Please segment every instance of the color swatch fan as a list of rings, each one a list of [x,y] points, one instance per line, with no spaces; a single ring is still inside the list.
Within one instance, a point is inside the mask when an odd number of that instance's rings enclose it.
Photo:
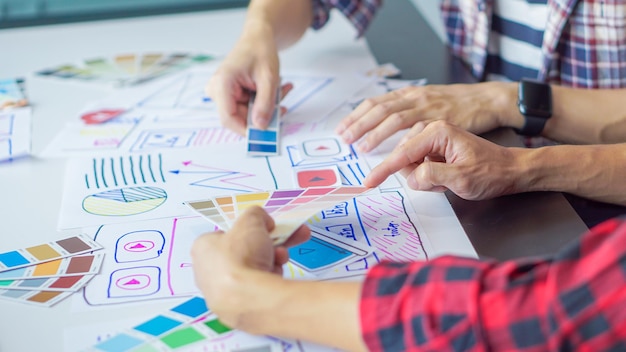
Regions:
[[[0,79],[0,110],[5,108],[16,107],[22,107],[28,105],[28,102],[25,91],[25,83],[24,79],[18,78],[16,79]]]
[[[95,82],[109,84],[116,86],[128,86],[138,84],[203,63],[213,60],[214,56],[198,53],[177,52],[171,53],[152,52],[154,53],[133,53],[116,55],[112,57],[99,57],[87,59],[78,64],[64,64],[37,72],[38,75],[69,80]]]
[[[270,234],[276,244],[281,244],[301,225],[309,218],[318,212],[332,207],[342,202],[349,200],[372,189],[356,186],[343,186],[341,187],[314,187],[298,189],[265,191],[266,192],[236,194],[231,196],[222,196],[209,199],[185,202],[194,210],[223,230],[229,230],[235,220],[243,211],[252,206],[259,206],[264,208],[274,219],[276,223],[276,229]]]
[[[103,248],[87,236],[82,234],[51,242],[25,248],[0,253],[0,299],[49,307],[69,296],[85,286],[99,271],[105,254],[89,253]]]

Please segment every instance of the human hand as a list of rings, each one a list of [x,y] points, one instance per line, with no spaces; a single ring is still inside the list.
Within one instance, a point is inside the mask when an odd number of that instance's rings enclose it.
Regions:
[[[515,83],[493,82],[468,84],[413,86],[402,88],[377,97],[366,99],[344,119],[340,122],[335,131],[348,145],[362,139],[356,146],[359,151],[368,152],[399,130],[410,128],[419,121],[445,120],[475,134],[479,134],[503,126],[515,125],[511,120],[518,118],[518,123],[523,123],[521,115],[517,116]]]
[[[205,234],[196,239],[192,247],[191,256],[195,279],[197,286],[202,292],[210,308],[219,315],[224,322],[235,326],[244,306],[241,301],[242,294],[250,283],[248,279],[250,273],[259,272],[282,274],[282,267],[289,259],[287,247],[306,241],[310,235],[310,231],[307,226],[303,225],[283,244],[275,247],[269,235],[275,225],[273,219],[262,209],[258,207],[250,207],[236,221],[233,227],[225,233],[215,233]]]
[[[226,127],[242,135],[246,133],[248,106],[251,91],[257,92],[252,113],[252,120],[255,126],[261,129],[266,128],[271,118],[275,106],[277,90],[280,83],[278,51],[275,45],[271,29],[266,26],[258,25],[244,33],[235,46],[211,78],[205,90],[207,95],[216,103],[222,124]],[[289,82],[281,87],[281,98],[285,96],[293,87]]]
[[[462,198],[470,200],[486,199],[508,194],[521,192],[527,189],[523,162],[520,157],[525,151],[520,148],[508,148],[497,145],[444,121],[436,121],[431,123],[420,122],[413,127],[385,160],[373,169],[364,181],[365,187],[376,187],[392,174],[398,171],[407,178],[407,184],[412,189],[426,191],[440,191],[450,190]]]

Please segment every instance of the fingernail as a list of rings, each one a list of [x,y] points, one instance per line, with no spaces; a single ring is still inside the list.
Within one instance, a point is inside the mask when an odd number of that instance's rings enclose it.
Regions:
[[[255,116],[254,116],[252,120],[254,125],[259,128],[263,128],[265,125],[265,119],[257,115]]]
[[[369,145],[367,141],[363,140],[364,141],[359,142],[357,146],[358,149],[362,152],[368,152],[369,150]]]
[[[342,126],[344,125],[338,125],[335,130],[335,133],[339,135],[340,135],[344,132],[345,128],[345,127]]]
[[[352,137],[353,137],[351,132],[349,131],[344,131],[341,135],[345,143],[349,144],[353,142]]]

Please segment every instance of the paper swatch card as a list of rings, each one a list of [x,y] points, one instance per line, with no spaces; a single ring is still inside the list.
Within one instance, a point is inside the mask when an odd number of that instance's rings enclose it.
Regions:
[[[13,79],[0,79],[0,110],[7,108],[16,107],[23,107],[29,104],[28,103],[25,91],[25,83],[24,79],[20,78]]]
[[[246,209],[252,206],[261,206],[275,219],[276,227],[270,235],[274,240],[276,244],[281,244],[301,225],[310,217],[316,213],[369,191],[369,188],[357,186],[343,186],[341,187],[314,187],[301,189],[277,190],[253,193],[237,194],[230,196],[222,196],[204,200],[185,202],[194,210],[223,230],[227,230],[231,227],[238,216]]]
[[[100,57],[88,58],[77,64],[64,64],[41,70],[36,73],[40,76],[50,77],[59,79],[107,84],[115,86],[129,86],[139,84],[200,64],[213,60],[213,56],[201,53],[175,52],[171,53],[155,52],[148,53],[130,53],[115,55],[111,57]]]
[[[274,109],[271,119],[266,129],[261,129],[254,127],[252,120],[252,109],[257,95],[252,91],[248,106],[247,130],[246,132],[247,142],[247,156],[271,156],[278,155],[280,151],[280,145],[279,147],[280,137],[280,86],[276,93],[276,97]]]
[[[0,272],[38,264],[62,258],[85,253],[102,248],[99,244],[94,241],[84,234],[69,237],[55,241],[25,248],[0,253]]]
[[[311,230],[311,237],[308,241],[289,248],[290,261],[296,265],[312,273],[319,273],[341,264],[347,264],[365,258],[374,253],[375,249],[371,247],[354,240],[343,238],[331,232],[317,227],[309,226]]]

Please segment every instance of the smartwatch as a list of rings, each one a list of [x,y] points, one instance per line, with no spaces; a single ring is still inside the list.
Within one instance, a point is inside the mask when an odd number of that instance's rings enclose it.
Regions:
[[[539,136],[543,130],[547,121],[552,115],[552,96],[550,84],[534,80],[527,79],[523,79],[519,82],[518,89],[518,102],[519,112],[523,115],[525,120],[524,125],[521,129],[515,129],[517,133],[527,136]]]

